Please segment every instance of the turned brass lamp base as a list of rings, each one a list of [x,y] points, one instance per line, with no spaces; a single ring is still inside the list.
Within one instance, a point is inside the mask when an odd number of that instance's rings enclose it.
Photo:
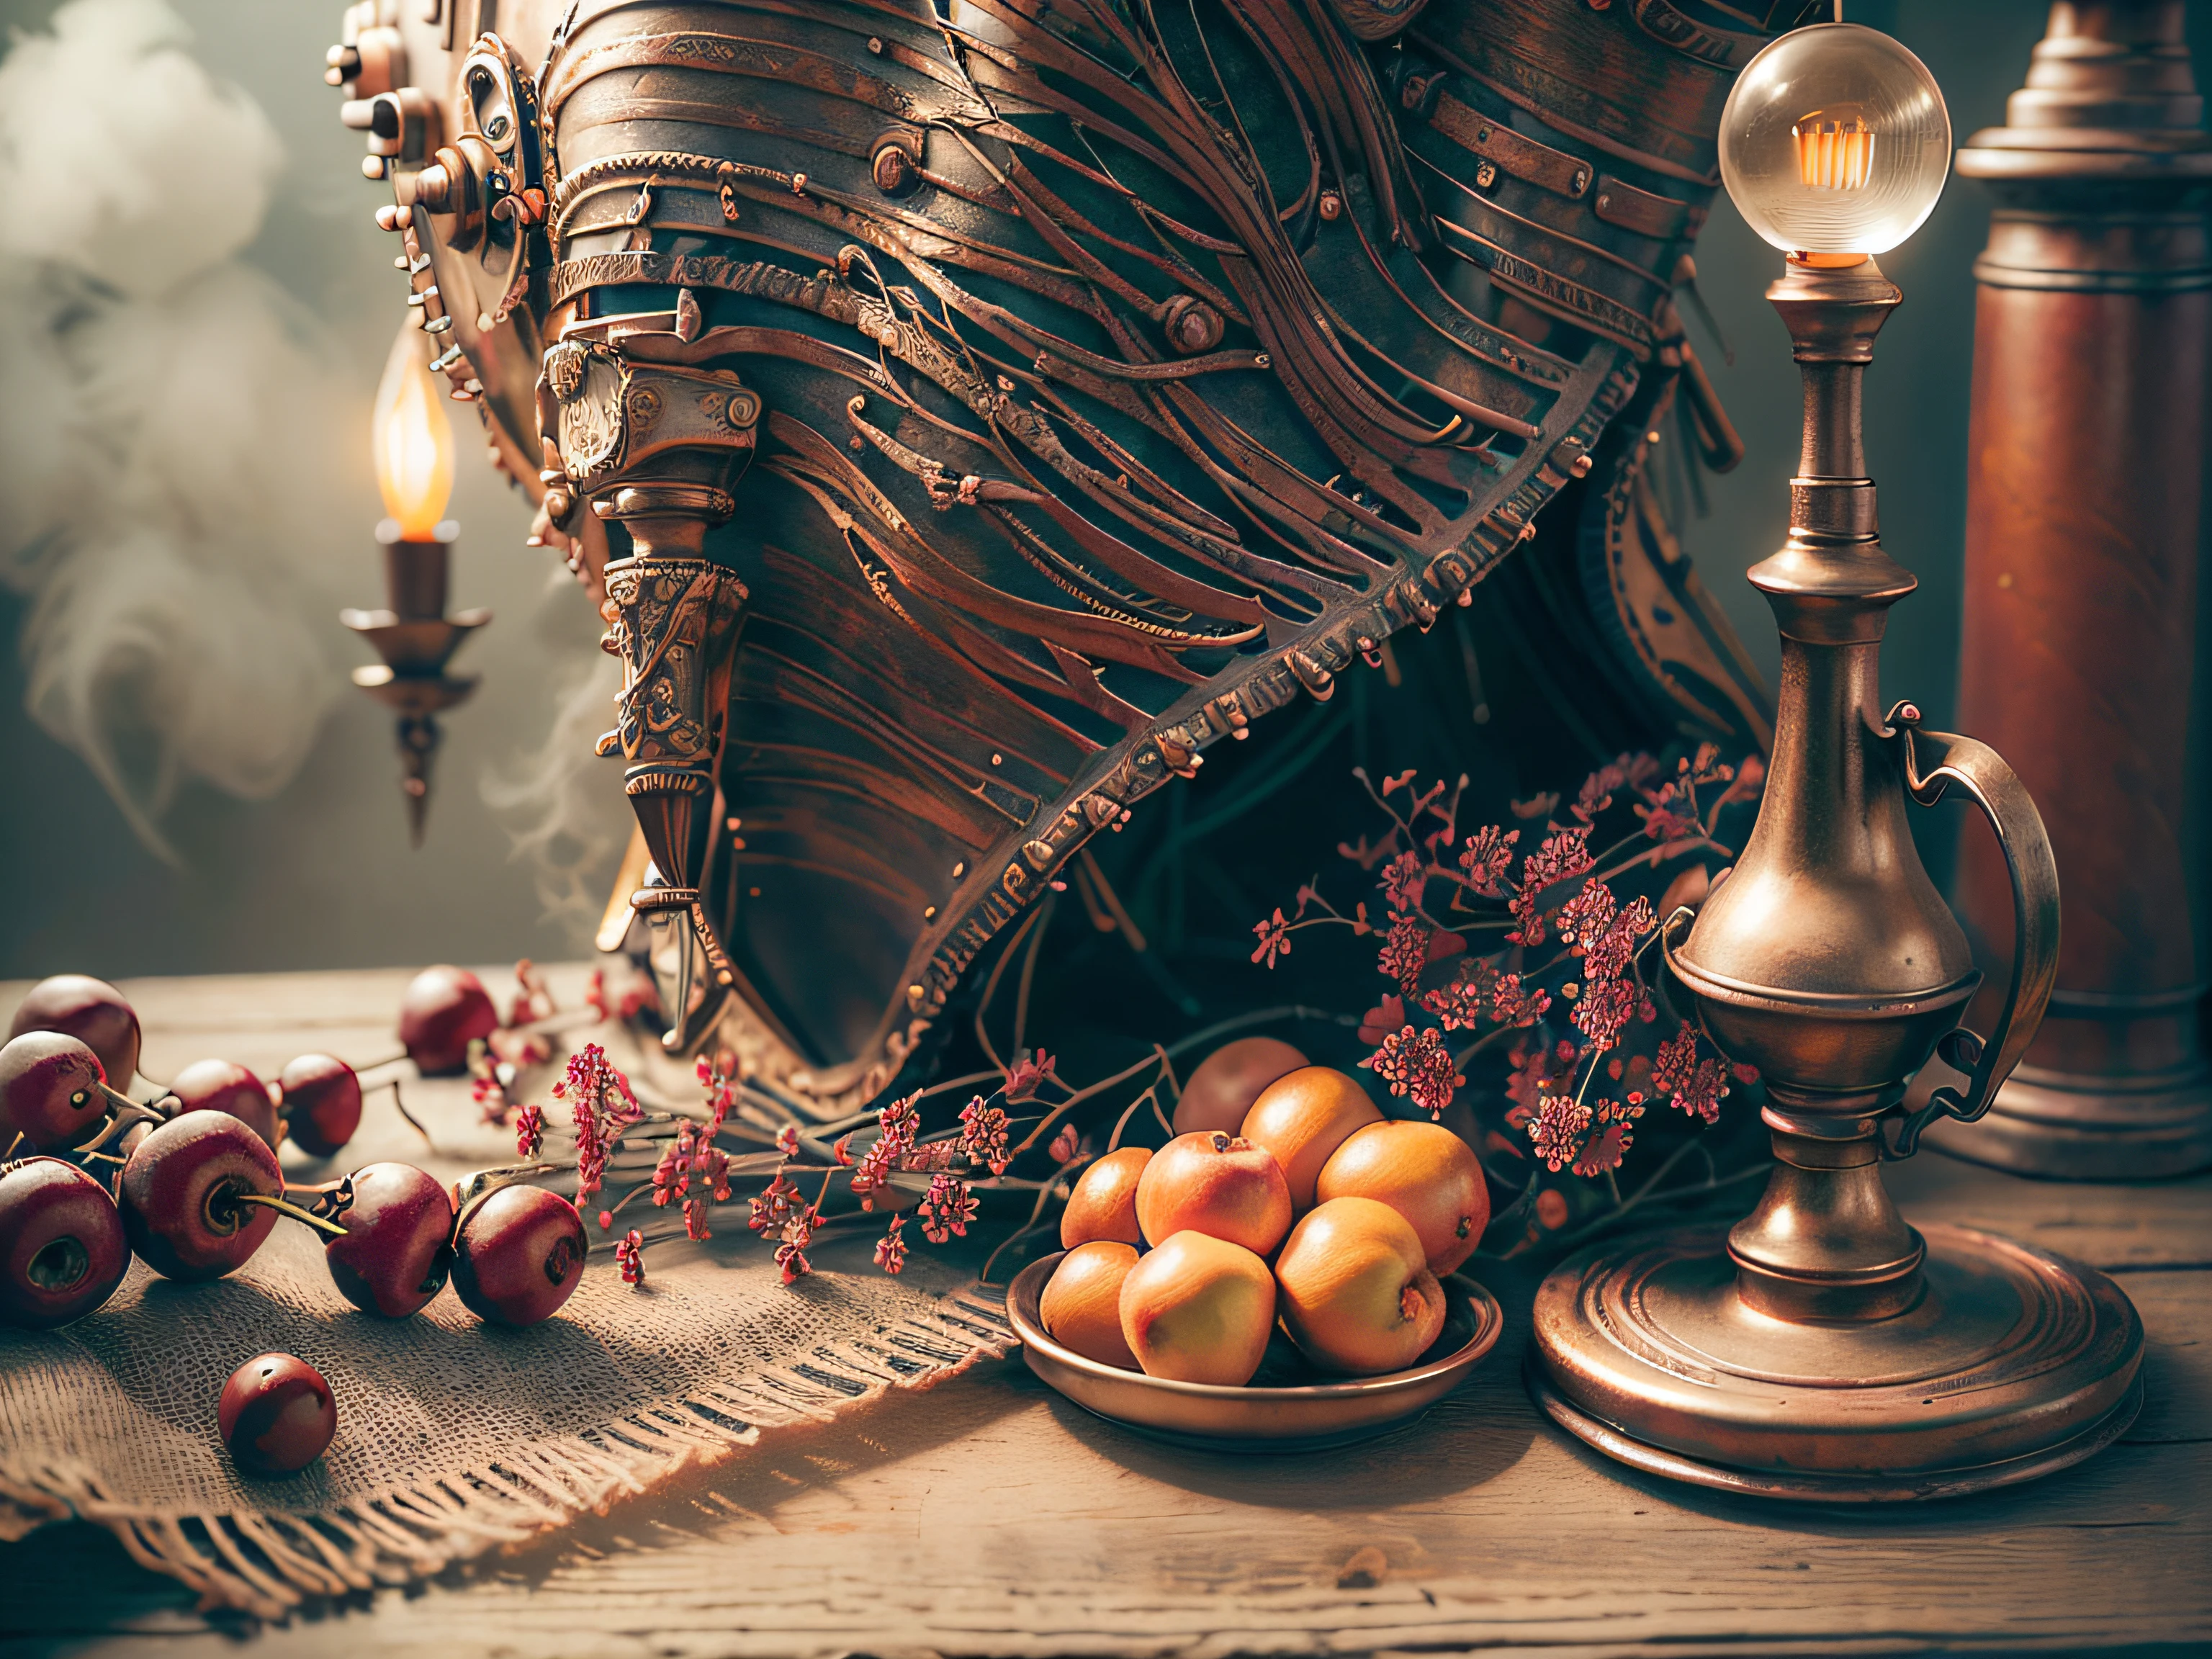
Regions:
[[[1972,1127],[1939,1125],[1925,1142],[1948,1154],[2018,1173],[2058,1180],[2090,1181],[2153,1180],[2179,1177],[2212,1166],[2212,1085],[2197,1078],[2179,1087],[2124,1090],[2097,1078],[2081,1079],[2022,1064],[1998,1092],[1987,1118]]]
[[[1538,1293],[1529,1383],[1536,1401],[1560,1426],[1623,1462],[1672,1478],[1759,1496],[1822,1502],[1910,1501],[1981,1491],[2047,1474],[2090,1455],[2122,1433],[2141,1405],[2142,1324],[2133,1307],[2106,1275],[2061,1257],[1967,1229],[1937,1225],[1927,1230],[1919,1289],[1902,1311],[1879,1320],[1785,1320],[1755,1310],[1738,1292],[1738,1266],[1722,1232],[1662,1235],[1577,1254],[1549,1275]]]

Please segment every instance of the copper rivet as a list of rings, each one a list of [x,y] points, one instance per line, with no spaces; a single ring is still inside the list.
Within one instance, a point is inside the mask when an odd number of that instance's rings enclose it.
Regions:
[[[885,142],[876,149],[872,162],[872,177],[876,186],[886,195],[896,197],[908,193],[921,181],[912,157],[896,142]]]
[[[1340,216],[1342,211],[1341,198],[1334,191],[1326,191],[1321,196],[1318,205],[1321,217],[1324,220],[1333,222]]]

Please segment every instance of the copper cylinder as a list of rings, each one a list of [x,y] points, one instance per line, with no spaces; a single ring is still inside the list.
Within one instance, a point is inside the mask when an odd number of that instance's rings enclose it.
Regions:
[[[2193,799],[2206,744],[2194,686],[2212,272],[2203,211],[2212,161],[2184,36],[2181,0],[2109,3],[2055,5],[2025,88],[2009,100],[2007,127],[1977,133],[1959,155],[1959,173],[1989,183],[1997,199],[1978,287],[1970,439],[1960,722],[2008,755],[2042,807],[2063,880],[2060,977],[2040,1034],[1983,1126],[1931,1137],[1961,1155],[2035,1175],[2084,1180],[2174,1176],[2212,1164],[2212,1083],[2201,1030],[2206,983],[2200,880],[2208,848]],[[1987,968],[2008,948],[2012,902],[2003,865],[1972,835],[1962,847],[1958,897]]]

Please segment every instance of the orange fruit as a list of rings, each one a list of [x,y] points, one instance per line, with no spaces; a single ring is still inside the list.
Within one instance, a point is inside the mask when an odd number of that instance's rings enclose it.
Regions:
[[[1142,1170],[1136,1191],[1136,1215],[1146,1240],[1161,1240],[1188,1229],[1242,1245],[1263,1256],[1272,1252],[1289,1231],[1292,1217],[1288,1184],[1270,1152],[1249,1141],[1217,1131],[1179,1135],[1158,1152]]]
[[[1266,1087],[1282,1076],[1309,1063],[1304,1054],[1289,1043],[1265,1036],[1235,1040],[1212,1052],[1191,1074],[1182,1090],[1172,1117],[1176,1134],[1214,1130],[1237,1134],[1253,1102]]]
[[[1434,1123],[1389,1120],[1356,1129],[1327,1161],[1316,1182],[1316,1198],[1322,1203],[1344,1196],[1362,1196],[1387,1204],[1411,1224],[1425,1252],[1427,1268],[1440,1277],[1452,1272],[1474,1253],[1489,1218],[1490,1204],[1483,1174],[1474,1152],[1455,1133]]]
[[[1283,1322],[1301,1351],[1317,1364],[1359,1376],[1406,1370],[1434,1342],[1442,1330],[1445,1312],[1444,1296],[1410,1222],[1376,1200],[1348,1195],[1324,1202],[1301,1219],[1283,1247],[1275,1267]]]
[[[1357,1080],[1334,1068],[1314,1066],[1292,1071],[1269,1085],[1256,1097],[1240,1129],[1243,1137],[1267,1149],[1283,1170],[1296,1211],[1302,1212],[1315,1205],[1317,1177],[1328,1158],[1353,1131],[1383,1118]]]
[[[1046,1330],[1057,1342],[1085,1358],[1125,1369],[1138,1370],[1137,1361],[1122,1334],[1119,1315],[1119,1298],[1123,1281],[1139,1259],[1133,1246],[1118,1242],[1097,1241],[1079,1245],[1067,1252],[1055,1268],[1041,1297],[1041,1318]]]
[[[1249,1382],[1263,1358],[1274,1318],[1277,1286],[1266,1264],[1257,1255],[1235,1243],[1188,1230],[1173,1235],[1139,1260],[1122,1281],[1118,1310],[1123,1335],[1146,1375],[1174,1380],[1231,1386]]]
[[[1060,1220],[1060,1243],[1067,1250],[1092,1241],[1108,1240],[1136,1246],[1144,1241],[1137,1219],[1135,1200],[1139,1181],[1152,1154],[1146,1147],[1125,1147],[1104,1154],[1082,1172],[1073,1187]]]

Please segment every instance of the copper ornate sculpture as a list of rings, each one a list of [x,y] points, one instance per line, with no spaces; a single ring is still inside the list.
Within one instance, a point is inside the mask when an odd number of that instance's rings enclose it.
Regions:
[[[636,905],[683,920],[659,950],[687,975],[670,1042],[693,1046],[725,1019],[766,1031],[762,1066],[824,1109],[870,1099],[916,1054],[969,965],[1097,832],[1273,709],[1318,697],[1402,627],[1425,628],[1527,538],[1545,501],[1587,475],[1599,529],[1532,598],[1611,640],[1605,672],[1652,727],[1764,734],[1761,693],[1653,512],[1643,469],[1680,381],[1717,464],[1739,452],[1684,339],[1671,295],[1713,185],[1713,127],[1733,71],[1806,5],[1249,0],[1171,14],[1103,3],[591,0],[568,4],[356,5],[331,64],[428,264],[412,276],[427,312],[451,319],[455,394],[477,402],[503,465],[544,498],[540,528],[601,595],[628,681],[614,734],[652,862]]]
[[[1779,623],[1784,659],[1775,748],[1758,822],[1739,864],[1684,931],[1680,911],[1662,933],[1668,963],[1703,1031],[1726,1056],[1759,1069],[1778,1165],[1759,1206],[1724,1236],[1680,1232],[1583,1252],[1554,1271],[1537,1297],[1534,1389],[1553,1419],[1617,1458],[1670,1477],[1763,1496],[1837,1501],[1908,1499],[1986,1489],[2066,1467],[2118,1437],[2138,1409],[2142,1329],[2132,1305],[2101,1273],[1962,1227],[1911,1228],[1883,1190],[1881,1162],[1910,1155],[1929,1122],[1980,1119],[2036,1030],[2058,963],[2058,877],[2034,802],[1996,753],[1972,739],[1926,731],[1909,702],[1883,711],[1877,664],[1887,609],[1917,584],[1882,548],[1861,434],[1859,393],[1876,332],[1901,296],[1862,248],[1894,246],[1932,208],[1948,162],[1948,125],[1925,68],[1874,31],[1830,23],[1790,35],[1745,73],[1723,126],[1731,194],[1768,240],[1801,246],[1768,295],[1787,325],[1805,385],[1804,441],[1787,544],[1750,573]],[[1987,1042],[1956,1023],[1980,981],[1964,935],[1922,868],[1906,823],[1906,798],[1930,804],[1954,787],[1975,802],[1996,831],[2018,946],[1995,1028]],[[1829,164],[1850,130],[1827,119],[1839,106],[1872,120],[1874,184]],[[1939,1051],[1969,1079],[1905,1114],[1906,1083]],[[1865,187],[1875,208],[1862,219],[1825,193]],[[1785,188],[1753,166],[1763,146],[1793,176]]]
[[[2014,753],[2042,803],[2066,877],[2065,944],[2049,1018],[1981,1130],[1940,1140],[1965,1156],[2045,1176],[2094,1180],[2180,1174],[2212,1164],[2212,1073],[2204,1054],[2205,911],[2199,883],[2209,845],[2191,795],[2207,755],[2196,672],[2208,357],[2212,356],[2212,259],[2204,217],[2212,160],[2176,0],[2055,8],[2025,88],[2011,96],[2006,127],[1975,134],[1958,158],[1961,173],[1986,181],[1997,198],[1988,248],[1979,261],[1960,716]],[[1961,909],[1984,952],[2002,959],[2010,928],[2003,872],[1978,845],[1961,861]]]

